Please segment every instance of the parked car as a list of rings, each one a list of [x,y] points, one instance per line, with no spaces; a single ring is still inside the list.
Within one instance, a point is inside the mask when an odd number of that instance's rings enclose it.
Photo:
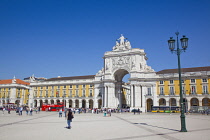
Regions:
[[[132,109],[131,113],[132,112],[136,111],[134,112],[138,113],[138,109]],[[139,112],[142,113],[142,111]]]

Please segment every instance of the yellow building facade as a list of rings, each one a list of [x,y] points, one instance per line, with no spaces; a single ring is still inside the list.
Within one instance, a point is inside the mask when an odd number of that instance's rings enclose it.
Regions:
[[[210,101],[209,96],[210,86],[209,79],[210,81],[209,75],[210,67],[198,67],[196,68],[186,68],[182,69],[182,79],[181,84],[182,82],[182,88],[183,100],[186,110],[193,109],[197,111],[210,107]],[[160,76],[159,77],[156,83],[157,95],[157,101],[156,105],[159,106],[180,106],[180,88],[178,76],[177,71],[176,69],[171,69],[169,70],[163,70],[156,73]],[[147,106],[151,106],[151,103],[150,105]]]
[[[89,75],[87,76],[61,77],[47,79],[40,81],[36,80],[33,76],[29,79],[25,81],[18,79],[0,80],[0,106],[14,104],[17,106],[21,106],[40,107],[44,104],[56,104],[63,103],[66,107],[85,108],[99,108],[103,107],[103,91],[96,91],[99,88],[95,86],[100,84],[102,90],[103,90],[103,84],[95,82],[96,75]],[[177,69],[168,69],[157,72],[154,78],[153,78],[156,82],[156,86],[150,86],[143,88],[141,92],[142,106],[145,106],[145,111],[152,111],[152,106],[180,106],[180,89],[178,76]],[[210,89],[210,67],[198,67],[194,68],[182,68],[182,87],[183,99],[186,110],[194,109],[198,111],[210,107],[210,97],[209,93]],[[117,96],[121,96],[122,103],[122,107],[125,108],[131,106],[132,99],[131,98],[131,87],[134,88],[134,92],[137,87],[133,87],[128,83],[123,83],[122,88],[122,94],[116,95]]]

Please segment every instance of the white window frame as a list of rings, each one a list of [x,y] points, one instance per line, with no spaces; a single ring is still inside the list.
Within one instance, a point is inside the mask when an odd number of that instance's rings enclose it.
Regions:
[[[196,83],[196,79],[190,79],[190,82],[191,84],[195,84]],[[192,81],[192,80],[194,80]],[[194,82],[193,82],[194,81]]]
[[[174,80],[170,80],[169,82],[170,84],[174,84]]]
[[[175,94],[174,90],[174,86],[171,86],[169,87],[170,95],[174,95]]]
[[[204,85],[202,86],[203,90],[203,94],[208,94],[208,85]]]
[[[160,95],[164,95],[164,87],[162,85],[160,88]]]
[[[203,78],[202,81],[202,83],[207,83],[208,82],[207,78]],[[204,81],[204,79],[205,79],[205,80]]]
[[[196,94],[196,87],[197,86],[193,85],[191,87],[191,94]],[[193,89],[193,87],[194,87],[194,88]]]
[[[147,90],[147,94],[148,96],[152,96],[152,92],[150,91],[152,91],[151,87],[148,87]]]

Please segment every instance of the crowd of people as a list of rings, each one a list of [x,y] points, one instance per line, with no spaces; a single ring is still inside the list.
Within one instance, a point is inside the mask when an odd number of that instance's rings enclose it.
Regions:
[[[8,106],[4,106],[0,109],[2,109],[2,113],[5,114],[5,112],[8,112],[8,114],[11,114],[11,111],[15,111],[16,114],[20,116],[22,116],[24,111],[26,112],[26,115],[33,115],[33,112],[38,113],[40,112],[40,107],[35,107],[33,108],[26,106],[12,107]]]

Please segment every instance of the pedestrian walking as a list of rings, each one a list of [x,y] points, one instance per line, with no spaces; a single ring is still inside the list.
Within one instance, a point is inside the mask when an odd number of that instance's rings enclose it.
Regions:
[[[104,117],[106,117],[107,111],[108,110],[104,109]]]
[[[11,108],[9,106],[8,110],[8,114],[10,114]]]
[[[30,115],[32,116],[33,109],[31,107],[30,110]]]
[[[4,115],[5,108],[4,106],[2,110],[2,111]]]
[[[19,116],[22,115],[23,107],[20,107],[19,110]]]
[[[135,116],[136,111],[135,107],[133,110]]]
[[[26,115],[28,115],[29,109],[30,108],[26,107]]]
[[[65,128],[70,129],[71,129],[71,124],[72,120],[74,117],[73,113],[72,113],[71,109],[68,109],[66,117],[67,121],[67,125],[69,125]]]
[[[62,109],[60,109],[59,112],[59,117],[62,117]]]
[[[138,107],[138,113],[140,116],[140,109]]]

